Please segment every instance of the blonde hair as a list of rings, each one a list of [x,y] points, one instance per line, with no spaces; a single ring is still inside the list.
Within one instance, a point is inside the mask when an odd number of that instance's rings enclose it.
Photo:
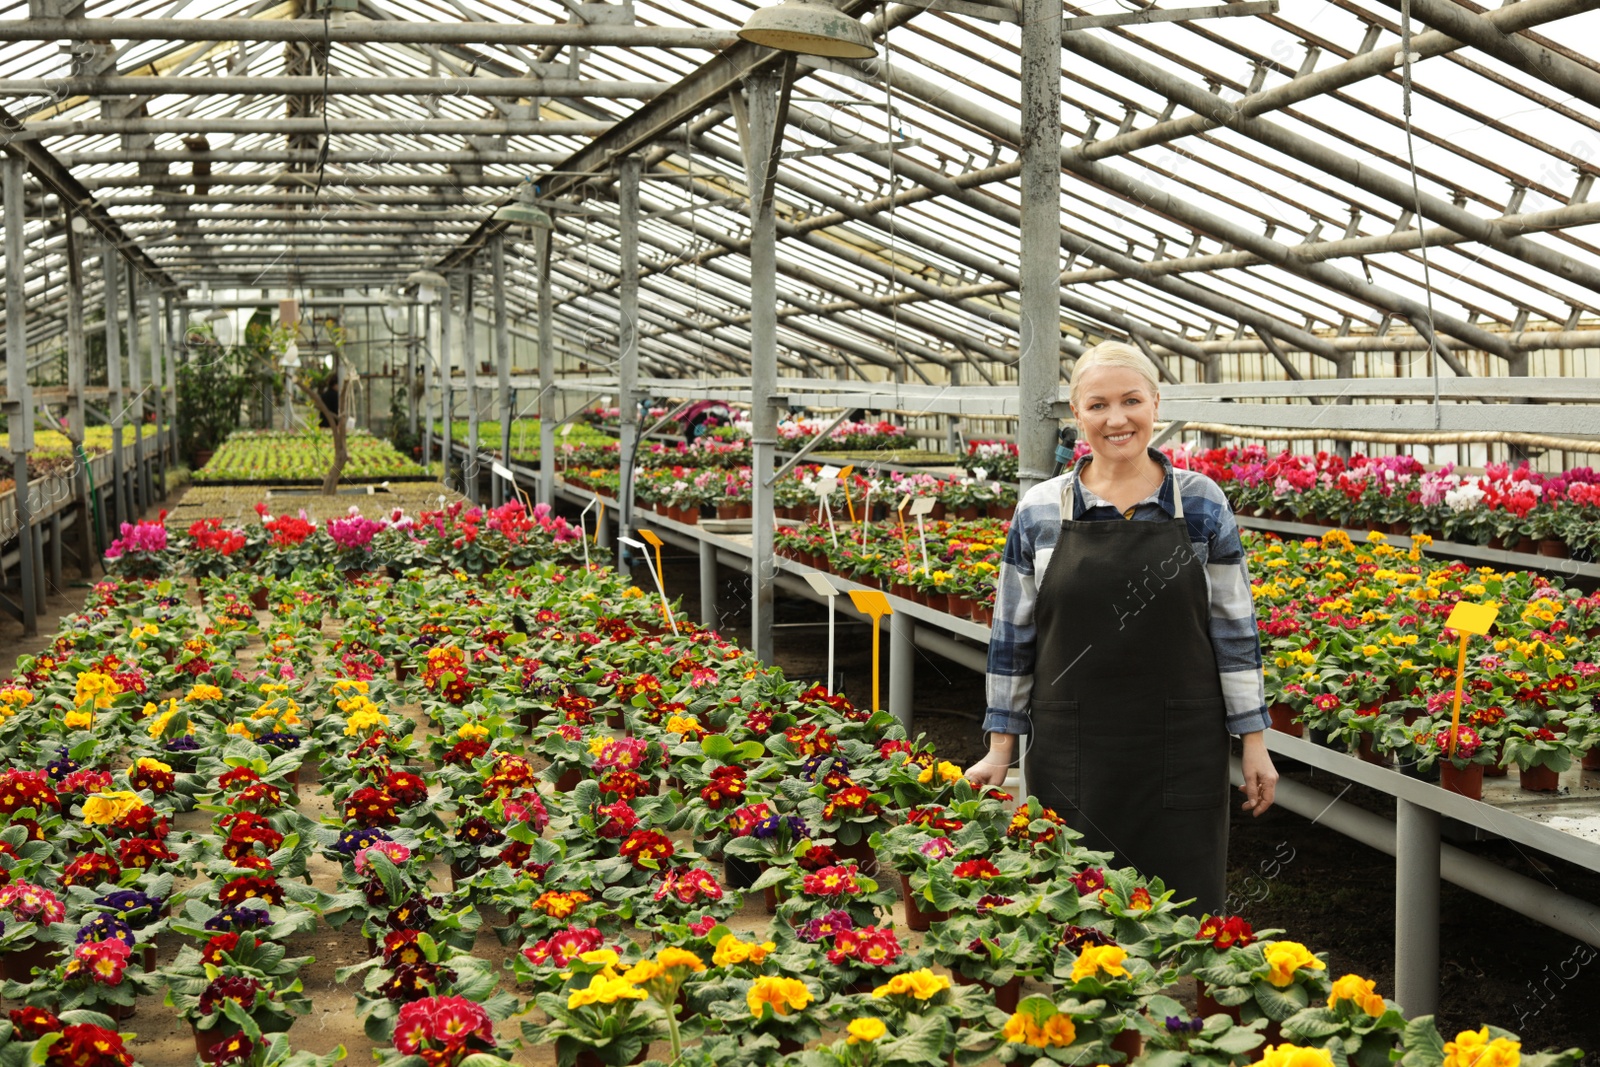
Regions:
[[[1117,367],[1133,370],[1143,378],[1150,391],[1153,400],[1159,398],[1160,383],[1152,363],[1140,349],[1127,343],[1115,341],[1106,341],[1092,347],[1078,358],[1071,372],[1070,387],[1070,399],[1074,409],[1080,405],[1080,383],[1086,371],[1099,367]]]

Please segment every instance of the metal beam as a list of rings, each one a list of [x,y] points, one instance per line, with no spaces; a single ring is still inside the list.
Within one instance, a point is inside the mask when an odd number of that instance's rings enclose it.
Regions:
[[[736,36],[727,30],[656,26],[575,23],[476,22],[347,20],[341,23],[291,19],[219,19],[105,18],[83,19],[32,18],[0,21],[0,41],[166,41],[183,42],[278,41],[311,43],[482,44],[514,46],[648,47],[722,49],[735,44]]]
[[[1250,117],[1281,109],[1376,76],[1388,75],[1398,67],[1401,48],[1398,43],[1359,54],[1334,66],[1300,75],[1281,85],[1246,95],[1230,105],[1237,116]],[[1138,149],[1213,130],[1226,123],[1214,115],[1195,113],[1093,142],[1079,149],[1089,159],[1126,155]],[[1600,0],[1521,0],[1488,13],[1481,17],[1501,33],[1509,34],[1600,6]],[[1447,34],[1435,31],[1420,33],[1412,38],[1412,52],[1420,59],[1458,50],[1464,42]]]
[[[713,107],[721,106],[730,93],[749,77],[778,69],[786,60],[783,53],[741,41],[721,51],[675,85],[642,106],[572,154],[540,183],[542,195],[557,200],[571,193],[593,177],[610,169],[615,161],[671,135],[689,121]],[[470,257],[474,250],[482,246],[491,231],[505,228],[489,220],[454,252],[440,261],[435,270],[448,270]],[[847,17],[858,17],[876,6],[875,0],[843,0],[838,9]]]
[[[42,96],[58,100],[81,96],[94,97],[148,95],[204,96],[217,95],[315,95],[326,91],[331,96],[418,96],[544,98],[650,99],[672,86],[666,82],[560,78],[426,78],[328,77],[313,76],[211,75],[203,76],[125,76],[0,79],[0,97],[15,98]]]
[[[57,152],[56,157],[66,167],[129,163],[180,164],[207,162],[217,164],[314,164],[319,161],[317,152],[290,150],[274,144],[263,144],[254,148],[215,149],[197,152],[184,149],[129,149],[118,151]],[[554,164],[565,158],[566,153],[457,150],[385,149],[370,151],[330,151],[325,160],[329,165],[366,164],[379,161],[385,164],[486,165],[529,166]]]
[[[1409,182],[1381,172],[1362,161],[1337,152],[1318,140],[1294,133],[1270,120],[1238,116],[1222,98],[1089,33],[1064,33],[1062,43],[1075,54],[1142,85],[1194,111],[1219,119],[1232,129],[1323,172],[1406,209],[1419,202],[1422,214],[1506,255],[1594,292],[1600,292],[1600,269],[1584,264],[1557,250],[1498,232],[1487,221],[1461,208],[1426,193],[1416,197]],[[1476,347],[1482,347],[1481,330],[1460,331],[1461,323],[1446,325],[1435,312],[1435,321],[1449,333]],[[1302,273],[1326,285],[1334,277],[1313,267]],[[1282,253],[1263,251],[1264,245],[1252,249],[1275,260]],[[1063,150],[1064,165],[1077,152]],[[1282,255],[1286,266],[1293,258]]]
[[[1060,39],[1061,7],[1058,0],[1021,0],[1021,55],[1020,146],[1022,166],[1020,208],[1020,353],[1017,368],[1021,411],[1017,429],[1020,486],[1023,493],[1051,476],[1058,424],[1051,409],[1061,383],[1060,332],[1060,233],[1061,168],[1058,160],[1061,140],[1060,106],[1062,71]]]
[[[1436,29],[1478,49],[1509,65],[1544,81],[1591,105],[1600,106],[1600,72],[1569,59],[1536,42],[1506,31],[1491,17],[1493,13],[1479,14],[1449,0],[1409,0],[1411,14]],[[1581,0],[1573,5],[1573,13],[1600,5],[1596,0]],[[1396,0],[1382,0],[1387,4],[1398,9],[1402,5]]]
[[[232,186],[278,186],[312,188],[319,182],[314,172],[288,171],[284,172],[218,172],[199,180],[187,174],[152,174],[97,176],[82,179],[84,186],[91,189],[189,187],[200,181],[216,189]],[[516,175],[477,174],[469,177],[455,172],[366,172],[328,173],[321,180],[322,187],[373,186],[417,186],[447,188],[510,188],[522,185],[525,179]],[[199,202],[231,202],[226,192],[217,192],[213,195],[195,194]],[[315,202],[328,203],[325,197]]]
[[[266,135],[317,135],[325,132],[323,118],[126,118],[85,120],[47,119],[22,125],[8,122],[5,129],[13,141],[50,137],[143,134],[188,136],[197,134]],[[328,116],[326,131],[330,136],[373,135],[393,136],[399,131],[411,136],[592,136],[611,129],[611,122],[587,120],[505,119],[492,120],[397,117],[378,119],[356,119]]]

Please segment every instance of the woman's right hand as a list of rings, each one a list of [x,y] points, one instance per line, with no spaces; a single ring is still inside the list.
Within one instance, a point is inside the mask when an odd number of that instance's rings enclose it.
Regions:
[[[965,771],[965,778],[976,786],[985,786],[998,787],[1003,786],[1011,761],[998,758],[993,752]]]
[[[965,772],[965,776],[973,785],[997,787],[1002,786],[1015,756],[1016,735],[994,733],[989,736],[990,745],[988,754]]]

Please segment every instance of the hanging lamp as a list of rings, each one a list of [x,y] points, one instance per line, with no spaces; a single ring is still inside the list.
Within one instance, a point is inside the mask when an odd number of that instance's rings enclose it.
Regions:
[[[862,59],[875,57],[876,51],[869,32],[860,21],[819,0],[785,0],[778,4],[759,8],[749,16],[738,34],[741,40],[782,51],[835,58]]]
[[[554,230],[554,222],[549,213],[535,202],[536,192],[531,184],[525,184],[518,192],[514,200],[502,206],[495,211],[492,217],[494,221],[537,229]]]

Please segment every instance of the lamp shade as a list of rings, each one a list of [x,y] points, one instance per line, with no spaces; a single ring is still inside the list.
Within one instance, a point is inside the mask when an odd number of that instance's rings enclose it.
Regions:
[[[782,51],[819,56],[855,59],[872,58],[876,53],[870,34],[861,22],[818,0],[785,0],[780,4],[759,8],[748,17],[738,36],[745,41]]]
[[[541,229],[554,229],[553,220],[547,211],[535,205],[517,202],[504,205],[496,210],[493,216],[495,221]]]

